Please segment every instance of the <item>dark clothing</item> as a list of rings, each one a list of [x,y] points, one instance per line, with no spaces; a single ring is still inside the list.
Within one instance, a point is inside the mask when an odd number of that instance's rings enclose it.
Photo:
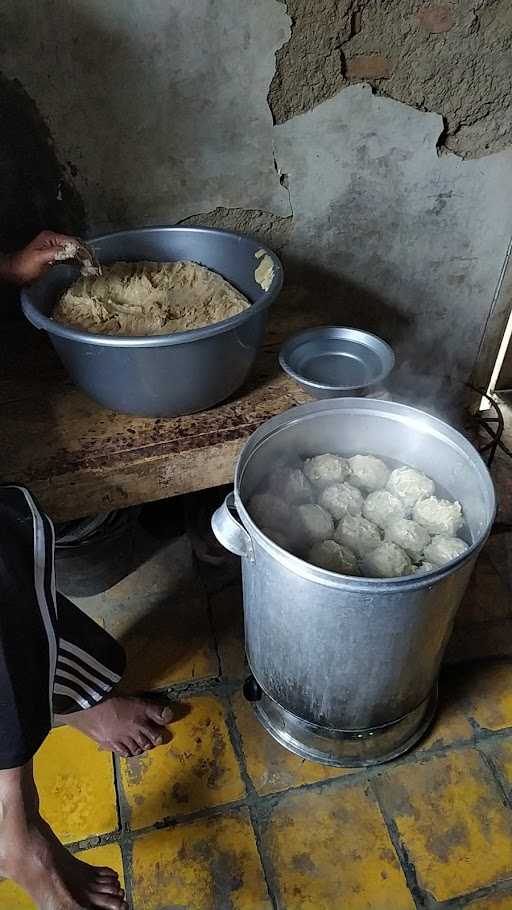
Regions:
[[[119,681],[125,666],[124,650],[112,637],[68,600],[56,592],[54,555],[55,537],[52,523],[42,512],[28,490],[14,485],[0,485],[0,769],[19,767],[31,759],[52,727],[54,714],[64,714],[92,707],[102,701]]]

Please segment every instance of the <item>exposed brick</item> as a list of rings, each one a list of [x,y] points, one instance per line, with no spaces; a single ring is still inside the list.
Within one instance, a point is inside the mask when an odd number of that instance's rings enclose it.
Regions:
[[[270,88],[269,103],[276,122],[280,123],[312,108],[335,95],[357,79],[366,79],[380,92],[403,103],[441,114],[445,120],[444,146],[464,157],[478,157],[507,148],[512,141],[512,70],[510,66],[510,37],[512,33],[512,3],[508,0],[383,0],[285,0],[292,23],[291,39],[276,54],[276,72]],[[382,60],[394,62],[384,71],[380,68]],[[375,70],[364,62],[371,59]]]
[[[455,24],[455,17],[452,9],[446,5],[438,4],[429,4],[417,12],[417,19],[421,26],[433,34],[438,34],[450,31]]]
[[[393,62],[388,58],[380,54],[371,54],[367,55],[359,55],[346,60],[346,67],[345,74],[347,79],[373,79],[390,78],[393,71]]]

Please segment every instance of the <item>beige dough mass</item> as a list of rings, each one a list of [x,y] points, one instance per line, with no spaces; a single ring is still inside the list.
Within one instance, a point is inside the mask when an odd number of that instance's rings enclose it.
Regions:
[[[240,313],[250,305],[248,300],[221,276],[190,260],[164,263],[147,262],[129,263],[119,262],[103,267],[103,275],[81,277],[62,295],[53,312],[53,318],[58,322],[97,334],[133,336],[144,336],[170,334],[216,323]]]

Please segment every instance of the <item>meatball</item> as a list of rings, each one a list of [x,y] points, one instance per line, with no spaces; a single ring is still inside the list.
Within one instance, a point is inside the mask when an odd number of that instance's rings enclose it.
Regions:
[[[419,500],[432,496],[435,491],[435,486],[434,481],[424,474],[414,469],[407,466],[403,466],[392,471],[387,484],[387,489],[394,495],[401,499],[407,511],[410,512]]]
[[[423,553],[430,540],[430,535],[423,527],[416,522],[412,520],[404,518],[398,518],[390,522],[386,528],[385,533],[385,539],[390,541],[400,546],[414,559],[418,559]]]
[[[468,544],[459,538],[440,535],[436,535],[432,539],[431,543],[425,548],[424,555],[428,561],[438,567],[443,565],[455,559],[468,549]]]
[[[404,550],[392,542],[384,541],[380,546],[370,552],[364,559],[364,568],[370,577],[390,578],[407,575],[412,572],[412,563]]]
[[[348,548],[331,539],[328,539],[315,544],[308,553],[308,561],[321,568],[341,574],[346,575],[360,575],[357,559],[354,553]]]
[[[311,503],[314,499],[312,487],[309,481],[301,469],[284,466],[279,466],[272,475],[270,486],[271,490],[286,501],[294,504]]]
[[[319,504],[329,512],[333,517],[337,521],[341,520],[346,514],[357,515],[361,514],[363,503],[363,497],[359,490],[348,483],[344,482],[326,487],[322,492],[318,500]]]
[[[372,493],[368,496],[363,506],[363,513],[364,517],[373,522],[382,528],[386,528],[391,522],[399,518],[404,518],[405,514],[405,509],[401,500],[385,490],[380,490]]]
[[[346,515],[339,524],[335,533],[335,539],[339,542],[353,550],[358,557],[363,557],[382,543],[382,538],[381,533],[377,525],[360,515],[354,516],[350,515]]]
[[[453,537],[463,524],[463,517],[461,505],[456,501],[450,501],[431,496],[416,503],[413,512],[413,519],[433,535],[440,535],[448,537]]]
[[[346,459],[338,455],[328,454],[324,454],[307,459],[304,465],[304,472],[309,481],[316,487],[323,488],[333,484],[343,482],[348,476],[350,472],[349,466]]]
[[[305,504],[299,506],[296,511],[297,521],[296,537],[301,545],[310,545],[316,542],[331,538],[334,532],[334,523],[330,514],[319,505],[311,504]]]
[[[424,574],[429,573],[435,571],[438,567],[430,562],[423,560],[416,570],[414,574]]]
[[[387,483],[390,475],[390,471],[384,462],[375,456],[369,455],[355,455],[349,459],[350,472],[350,482],[355,486],[369,492],[383,489]]]

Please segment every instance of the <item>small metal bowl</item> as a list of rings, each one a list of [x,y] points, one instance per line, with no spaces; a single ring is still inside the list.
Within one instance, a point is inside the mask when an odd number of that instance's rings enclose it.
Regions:
[[[382,388],[384,382],[391,372],[395,363],[395,356],[390,346],[375,335],[356,329],[332,326],[311,329],[292,336],[280,350],[279,361],[283,370],[299,384],[302,389],[318,399],[341,397],[348,395],[364,396]]]

